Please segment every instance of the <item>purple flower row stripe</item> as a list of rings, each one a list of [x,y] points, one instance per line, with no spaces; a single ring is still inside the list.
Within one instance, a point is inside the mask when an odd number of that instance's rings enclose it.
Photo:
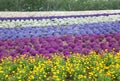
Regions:
[[[18,39],[18,38],[14,40],[8,39],[10,40],[4,41],[0,41],[0,54],[1,58],[3,56],[10,56],[8,55],[14,56],[22,54],[29,54],[33,55],[38,54],[51,55],[53,53],[66,54],[66,55],[70,53],[71,52],[75,53],[79,53],[88,54],[89,51],[92,50],[97,50],[95,51],[100,52],[102,50],[108,49],[108,51],[111,51],[114,47],[116,52],[119,50],[120,50],[120,33],[115,33],[113,34],[107,34],[103,35],[105,34],[98,35],[94,34],[95,35],[86,35],[70,36],[50,37],[44,37],[32,38],[28,38]]]
[[[105,13],[103,14],[99,14],[85,15],[77,15],[63,16],[55,16],[41,17],[0,17],[0,20],[3,20],[1,21],[6,20],[26,20],[35,19],[39,20],[44,19],[48,19],[59,18],[57,19],[61,18],[65,18],[74,17],[74,18],[79,17],[88,17],[97,16],[95,17],[100,16],[104,16],[115,15],[120,14],[120,13],[113,13],[109,14]]]
[[[76,24],[64,26],[60,26],[50,27],[52,26],[44,27],[26,27],[16,28],[18,27],[12,28],[0,28],[0,40],[14,39],[19,38],[28,37],[26,38],[35,37],[41,37],[56,36],[72,35],[83,35],[87,34],[89,35],[96,34],[101,35],[99,34],[116,33],[120,33],[120,21],[116,21],[118,22],[110,22],[100,23],[84,24]]]

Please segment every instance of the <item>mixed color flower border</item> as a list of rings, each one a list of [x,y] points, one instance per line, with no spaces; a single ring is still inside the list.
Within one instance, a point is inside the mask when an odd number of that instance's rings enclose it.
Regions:
[[[35,81],[39,80],[44,81],[94,81],[114,81],[112,80],[119,81],[120,79],[119,75],[120,63],[120,13],[115,13],[117,14],[104,14],[88,15],[70,16],[42,17],[32,17],[26,18],[28,17],[18,18],[0,18],[0,80],[7,81],[5,80],[14,81],[24,81],[26,80],[31,81]]]

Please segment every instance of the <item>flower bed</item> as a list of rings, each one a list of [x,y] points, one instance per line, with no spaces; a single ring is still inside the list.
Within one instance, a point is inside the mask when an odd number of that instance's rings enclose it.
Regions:
[[[103,22],[109,22],[116,21],[120,21],[120,15],[118,14],[115,15],[113,14],[109,15],[105,15],[93,16],[82,16],[82,15],[77,17],[77,16],[64,17],[64,16],[60,18],[59,17],[47,18],[49,19],[45,18],[47,19],[41,18],[36,19],[38,18],[33,18],[23,19],[25,18],[19,19],[20,18],[16,19],[15,18],[13,19],[9,19],[9,18],[6,20],[2,19],[4,20],[1,19],[0,28],[7,28],[22,27],[27,27],[42,26],[54,26],[65,25],[80,24],[94,23]]]
[[[0,80],[9,81],[17,81],[21,80],[23,81],[27,80],[28,81],[35,81],[39,80],[44,81],[80,81],[101,81],[105,80],[106,81],[119,81],[120,79],[120,52],[113,54],[115,53],[108,53],[101,55],[94,52],[92,52],[87,56],[86,56],[79,54],[74,54],[69,57],[62,57],[65,55],[59,55],[61,54],[55,55],[54,55],[50,58],[49,59],[40,55],[38,55],[35,57],[30,56],[26,54],[19,57],[17,57],[13,59],[10,57],[4,58],[1,63],[0,66]]]
[[[0,28],[1,36],[0,34],[0,39],[7,39],[5,40],[10,39],[22,38],[27,37],[27,38],[34,37],[45,37],[56,36],[58,37],[66,35],[88,35],[99,34],[97,35],[104,34],[110,34],[119,33],[120,31],[120,27],[119,29],[120,23],[120,21],[115,21],[117,22],[108,22],[98,23],[84,24],[80,24],[64,25],[60,26],[62,25],[57,26],[59,25],[53,26],[48,26],[44,27],[39,26],[35,27],[37,26],[31,27],[33,26],[18,28],[20,27],[10,28]]]
[[[103,80],[117,80],[119,81],[119,68],[120,34],[120,14],[98,14],[96,15],[86,15],[68,16],[45,17],[13,18],[0,18],[0,57],[1,61],[0,66],[0,80],[8,80],[12,81],[17,80],[40,80],[47,81],[45,80],[52,81],[72,80],[74,81],[83,80],[87,81],[96,80],[100,81]],[[53,57],[52,54],[57,54],[57,56]],[[48,57],[47,61],[44,57]],[[91,56],[91,51],[93,52],[92,54]],[[59,63],[55,63],[59,61]],[[49,64],[50,61],[50,66]]]
[[[18,38],[14,40],[9,39],[6,41],[0,41],[0,45],[1,45],[0,49],[1,53],[1,57],[4,56],[10,56],[8,55],[14,56],[24,54],[29,54],[33,55],[40,54],[44,54],[49,55],[53,53],[68,54],[71,52],[74,53],[80,53],[87,54],[91,51],[89,50],[94,50],[100,53],[102,49],[103,50],[106,50],[107,48],[110,53],[114,47],[116,53],[117,52],[120,50],[120,34],[118,33],[114,33],[116,34],[107,34],[103,35],[105,34],[97,35],[85,35],[79,36],[81,35],[75,36],[67,36],[53,37],[55,36],[51,37],[47,37],[43,38],[44,37],[32,38],[26,38],[18,39]]]

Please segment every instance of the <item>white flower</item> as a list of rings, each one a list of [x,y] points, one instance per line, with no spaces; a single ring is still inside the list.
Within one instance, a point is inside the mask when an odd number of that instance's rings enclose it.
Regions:
[[[67,25],[76,24],[80,24],[91,23],[106,22],[119,21],[120,19],[120,15],[110,15],[108,16],[101,16],[95,17],[97,16],[89,17],[83,17],[85,18],[81,17],[79,17],[73,18],[75,17],[64,18],[56,19],[58,18],[51,19],[53,20],[48,19],[36,20],[37,19],[32,20],[34,19],[26,20],[15,20],[17,21],[13,20],[12,21],[8,20],[0,21],[0,27],[8,28],[12,28],[18,26],[20,27],[21,25],[21,27],[25,26],[23,27],[28,26],[26,27],[33,26],[40,26],[38,27],[43,26],[49,26],[53,25],[51,26],[58,25],[65,25],[69,24]]]

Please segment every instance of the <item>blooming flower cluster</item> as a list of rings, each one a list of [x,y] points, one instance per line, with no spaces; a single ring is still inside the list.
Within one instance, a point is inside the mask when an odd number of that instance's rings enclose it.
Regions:
[[[90,50],[94,50],[100,53],[101,50],[106,50],[106,49],[110,52],[114,47],[114,49],[116,52],[120,50],[120,33],[115,33],[113,34],[107,34],[95,35],[97,34],[91,35],[85,35],[69,36],[71,35],[56,37],[46,37],[42,38],[44,37],[32,38],[26,38],[18,39],[18,38],[14,40],[10,39],[6,41],[2,40],[0,42],[1,47],[0,48],[0,54],[1,58],[3,56],[9,55],[14,56],[26,53],[27,54],[33,54],[31,55],[40,54],[45,54],[50,55],[52,53],[69,54],[71,53],[69,52],[76,53],[81,53],[85,54],[89,53]]]
[[[9,38],[13,39],[27,37],[43,37],[56,36],[71,35],[86,35],[86,34],[90,35],[95,34],[99,34],[118,33],[120,32],[120,21],[116,22],[110,22],[100,23],[84,24],[75,24],[64,26],[57,26],[51,27],[53,26],[41,27],[30,27],[24,28],[26,27],[18,28],[19,27],[11,28],[0,28],[0,39],[9,39]]]
[[[13,60],[12,57],[8,57],[1,59],[0,68],[0,80],[3,81],[39,81],[37,80],[44,81],[82,81],[119,81],[120,79],[120,52],[116,53],[108,53],[100,55],[93,51],[87,56],[79,54],[72,54],[68,57],[64,57],[64,55],[59,55],[61,54],[56,55],[56,54],[49,58],[39,55],[33,57],[26,54],[23,55],[19,57],[20,56],[16,56]]]
[[[120,70],[119,72],[120,66],[120,14],[104,14],[102,15],[93,15],[75,16],[53,17],[48,17],[44,18],[40,17],[20,18],[0,18],[0,81],[40,81],[76,81],[120,81]]]
[[[96,16],[90,17],[79,17],[73,18],[75,17],[65,18],[58,19],[58,18],[51,19],[47,19],[37,20],[38,19],[32,20],[34,19],[26,20],[11,20],[13,21],[8,20],[0,21],[0,28],[8,28],[21,27],[38,26],[38,27],[41,26],[52,26],[65,25],[80,24],[94,23],[103,22],[109,22],[116,21],[120,21],[120,15],[111,15],[107,16],[102,16],[94,17]]]

